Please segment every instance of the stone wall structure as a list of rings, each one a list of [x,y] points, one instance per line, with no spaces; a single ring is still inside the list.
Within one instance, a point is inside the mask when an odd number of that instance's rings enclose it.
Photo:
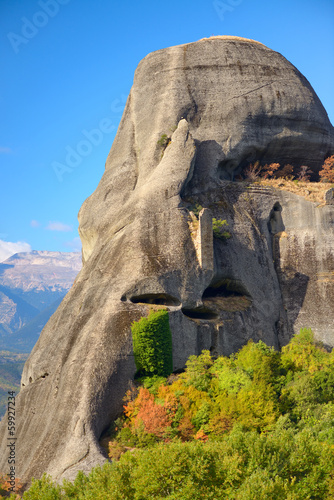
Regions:
[[[198,257],[200,265],[202,269],[209,270],[213,271],[214,267],[213,237],[212,216],[210,210],[203,208],[199,214],[197,240],[195,245],[197,249]]]

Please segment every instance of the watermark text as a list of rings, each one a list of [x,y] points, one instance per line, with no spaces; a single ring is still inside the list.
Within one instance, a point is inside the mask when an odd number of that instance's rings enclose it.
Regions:
[[[15,391],[8,391],[7,415],[8,421],[8,436],[7,440],[8,458],[9,471],[7,475],[8,478],[9,490],[10,491],[14,492],[16,484],[16,438],[15,434],[16,430],[16,420],[15,397]]]

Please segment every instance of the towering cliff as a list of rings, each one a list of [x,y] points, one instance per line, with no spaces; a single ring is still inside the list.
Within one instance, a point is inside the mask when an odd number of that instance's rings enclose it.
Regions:
[[[334,153],[334,133],[325,111],[307,80],[284,57],[257,42],[236,37],[216,37],[151,53],[139,64],[119,129],[106,163],[106,170],[97,189],[84,203],[79,213],[84,265],[72,288],[44,329],[24,368],[21,391],[17,398],[17,473],[24,481],[48,471],[55,478],[73,478],[80,469],[85,471],[106,460],[97,440],[122,408],[122,398],[135,372],[130,324],[148,313],[152,303],[168,307],[173,340],[174,369],[182,368],[188,356],[209,348],[215,354],[228,354],[238,349],[249,339],[261,339],[277,348],[288,341],[294,331],[302,326],[313,327],[318,338],[334,346],[332,310],[334,305],[333,276],[334,205],[319,206],[292,194],[233,182],[234,176],[246,163],[256,160],[311,166],[316,172],[326,156]],[[226,242],[213,236],[211,218],[228,220],[230,237]],[[1,449],[0,470],[7,473],[7,428],[5,420],[0,429]],[[198,204],[203,207],[198,221],[192,212]]]

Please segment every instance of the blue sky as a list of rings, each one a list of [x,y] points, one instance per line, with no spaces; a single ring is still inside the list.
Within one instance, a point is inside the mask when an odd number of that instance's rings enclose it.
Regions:
[[[1,188],[0,201],[0,261],[17,251],[38,250],[72,251],[80,249],[77,228],[77,214],[84,199],[94,191],[103,173],[105,161],[113,141],[126,99],[132,84],[134,71],[140,60],[152,51],[214,35],[236,35],[254,39],[281,53],[305,75],[322,101],[332,123],[334,123],[334,2],[330,0],[283,0],[271,2],[259,0],[170,0],[166,2],[146,1],[76,0],[0,0],[0,52],[3,70],[0,82],[0,106],[1,110],[0,149]]]

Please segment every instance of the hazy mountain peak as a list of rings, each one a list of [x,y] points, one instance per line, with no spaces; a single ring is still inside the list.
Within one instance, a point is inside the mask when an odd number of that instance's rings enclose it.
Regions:
[[[0,264],[0,344],[5,348],[10,340],[7,336],[12,334],[31,321],[43,311],[43,316],[40,329],[34,324],[32,329],[34,342],[37,340],[37,336],[49,317],[54,311],[53,304],[58,304],[71,287],[76,276],[81,268],[81,254],[77,252],[68,252],[34,251],[14,254],[4,262]],[[44,312],[51,307],[48,315]]]
[[[24,291],[35,289],[40,290],[52,289],[57,290],[67,290],[71,287],[76,275],[81,270],[81,252],[75,252],[31,251],[33,252],[24,252],[15,254],[2,263],[0,263],[0,284],[7,287],[20,289]]]

